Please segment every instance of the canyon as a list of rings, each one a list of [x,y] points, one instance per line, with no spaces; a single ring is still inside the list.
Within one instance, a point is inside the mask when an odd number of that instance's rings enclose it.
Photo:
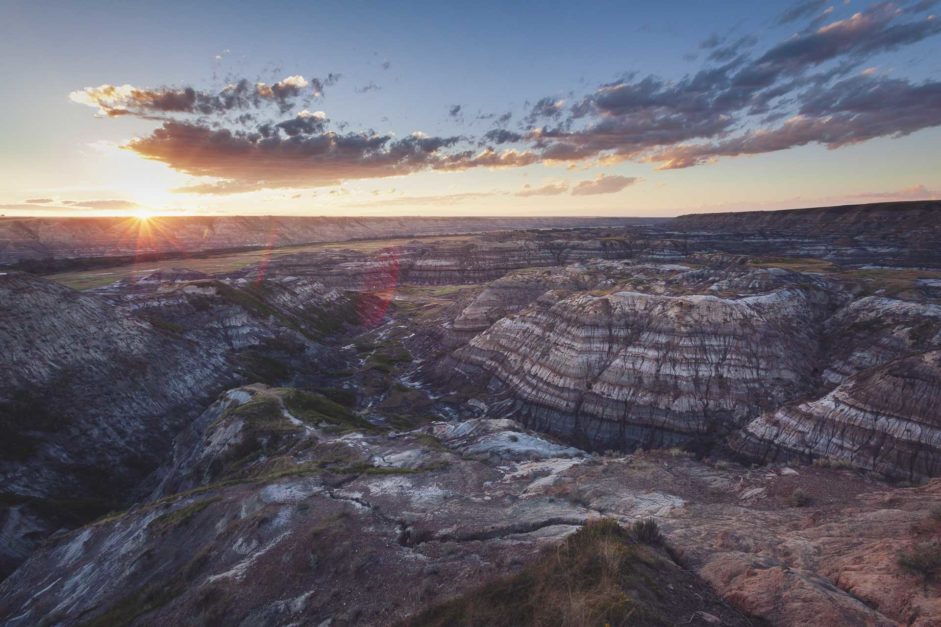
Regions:
[[[0,220],[0,477],[0,620],[5,624],[423,624],[481,593],[481,584],[530,578],[560,548],[593,541],[623,545],[636,577],[624,579],[625,601],[651,624],[939,624],[941,616],[941,448],[941,202],[916,202],[783,211],[681,216],[670,220],[206,218]],[[615,521],[628,531],[590,540],[599,520]],[[631,525],[654,520],[664,540],[648,541]]]

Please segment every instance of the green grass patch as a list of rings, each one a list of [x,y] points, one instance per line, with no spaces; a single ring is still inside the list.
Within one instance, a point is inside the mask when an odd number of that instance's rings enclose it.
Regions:
[[[159,316],[151,314],[144,317],[153,327],[176,335],[183,335],[187,330],[185,326],[169,321]]]
[[[200,512],[209,506],[221,499],[221,497],[211,497],[191,504],[172,511],[158,517],[150,523],[149,528],[159,532],[165,531],[181,525],[185,524]]]
[[[840,272],[840,267],[832,262],[821,259],[809,257],[764,257],[750,260],[749,265],[753,267],[764,268],[770,268],[774,267],[799,272],[810,272],[825,273]]]
[[[269,432],[286,431],[296,431],[300,428],[290,423],[283,414],[281,405],[276,398],[265,396],[257,396],[251,400],[230,410],[226,415],[238,417],[244,420],[252,430]]]
[[[410,363],[413,359],[410,353],[400,344],[396,342],[378,348],[369,358],[366,364],[366,368],[379,370],[391,374],[399,364]]]
[[[296,389],[283,389],[279,392],[289,412],[298,419],[312,425],[326,425],[342,432],[353,431],[361,431],[374,432],[380,429],[356,414],[348,407],[326,397],[325,395]]]
[[[291,369],[281,360],[253,349],[249,349],[239,354],[237,358],[239,372],[251,382],[260,382],[269,385],[275,385],[283,382],[291,376]]]

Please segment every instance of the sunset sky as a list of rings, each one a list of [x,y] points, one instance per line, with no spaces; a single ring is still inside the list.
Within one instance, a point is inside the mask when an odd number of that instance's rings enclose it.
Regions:
[[[941,4],[938,0],[753,2],[748,1],[540,3],[346,2],[177,2],[0,0],[0,78],[5,86],[0,118],[0,210],[4,215],[227,214],[338,215],[609,215],[662,216],[694,211],[762,209],[941,197]]]

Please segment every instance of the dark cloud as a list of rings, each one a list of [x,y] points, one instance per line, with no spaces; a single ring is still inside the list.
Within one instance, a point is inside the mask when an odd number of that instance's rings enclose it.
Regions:
[[[484,134],[484,141],[498,144],[518,142],[523,139],[523,135],[504,129],[497,128],[489,131]]]
[[[316,97],[322,97],[326,87],[330,87],[336,84],[342,76],[337,73],[329,73],[324,79],[314,77],[309,80],[312,88],[312,94]]]
[[[803,0],[793,5],[779,15],[778,22],[782,24],[793,22],[810,16],[823,8],[827,4],[828,0]]]
[[[749,49],[758,43],[756,38],[752,36],[743,36],[733,42],[716,47],[711,51],[707,58],[712,61],[723,62],[730,61],[743,54]]]
[[[615,193],[620,191],[640,181],[637,177],[611,176],[601,175],[595,179],[583,181],[577,184],[571,191],[571,195],[591,195]]]
[[[391,66],[391,63],[388,61],[383,61],[385,62],[381,63],[381,68],[384,70],[389,70]]]
[[[927,82],[916,86],[904,80],[861,76],[843,81],[806,99],[798,114],[776,128],[751,131],[718,142],[669,148],[652,156],[653,161],[661,162],[663,168],[679,168],[692,166],[720,157],[773,152],[817,142],[833,149],[883,136],[896,137],[906,135],[924,128],[941,125],[941,82]]]
[[[529,112],[524,119],[528,124],[533,124],[540,120],[550,120],[559,118],[564,109],[565,101],[560,99],[546,97],[537,101],[531,108]]]
[[[322,133],[326,130],[326,115],[322,112],[311,113],[305,110],[292,119],[283,121],[276,124],[272,127],[281,129],[288,137],[292,137]],[[265,137],[270,136],[270,132],[271,126],[265,126]]]
[[[359,94],[366,93],[372,91],[378,91],[382,89],[379,85],[374,82],[369,82],[367,84],[355,89],[356,93],[361,93]]]
[[[708,38],[704,40],[699,44],[699,48],[705,50],[714,48],[718,46],[722,43],[723,39],[716,33],[712,33]]]
[[[175,88],[141,89],[130,85],[103,85],[96,87],[87,87],[69,94],[72,101],[99,108],[99,112],[110,117],[129,115],[164,119],[167,114],[191,114],[212,115],[238,110],[257,109],[273,104],[284,114],[306,97],[321,96],[325,87],[335,84],[340,75],[331,73],[325,78],[313,78],[309,80],[299,75],[289,76],[275,83],[253,82],[242,79],[227,85],[218,92],[201,91],[191,87]]]
[[[809,143],[821,143],[833,148],[876,137],[902,135],[940,123],[933,83],[916,86],[901,80],[877,82],[870,76],[846,79],[869,56],[916,42],[941,32],[941,23],[932,17],[908,19],[905,13],[885,4],[877,4],[851,17],[793,37],[750,59],[747,49],[755,44],[753,37],[742,37],[729,44],[716,35],[700,44],[713,51],[713,60],[730,60],[723,64],[704,68],[676,82],[655,77],[629,78],[600,86],[594,93],[573,103],[566,118],[554,118],[553,125],[534,128],[528,137],[544,160],[569,161],[604,158],[656,161],[664,167],[688,167],[722,156],[766,152]],[[788,120],[776,128],[764,127],[782,120]]]
[[[922,40],[941,31],[941,21],[931,18],[894,24],[899,14],[894,5],[885,3],[875,5],[846,19],[834,22],[812,32],[796,36],[772,48],[757,60],[753,68],[753,72],[785,73],[796,73],[810,66],[817,65],[844,55],[866,56],[878,52],[890,51]]]

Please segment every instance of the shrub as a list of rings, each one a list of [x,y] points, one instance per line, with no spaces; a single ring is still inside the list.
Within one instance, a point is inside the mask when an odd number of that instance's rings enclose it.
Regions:
[[[677,591],[685,589],[676,578],[678,569],[660,549],[638,543],[635,532],[624,528],[612,519],[598,519],[589,522],[559,545],[548,549],[540,557],[516,574],[494,580],[461,596],[431,607],[404,621],[399,627],[467,627],[485,625],[496,627],[518,627],[522,625],[564,626],[587,625],[677,625],[678,614],[687,613],[677,601]],[[656,524],[649,520],[643,528],[656,530]],[[702,597],[696,599],[697,607],[702,605]]]
[[[941,572],[941,545],[934,543],[924,543],[917,545],[909,552],[904,552],[899,555],[898,559],[898,563],[900,567],[914,574],[921,576],[925,582],[933,580],[938,573]]]
[[[645,519],[634,522],[632,529],[634,537],[641,543],[653,545],[659,545],[663,544],[664,540],[663,536],[659,529],[658,524],[652,519]]]
[[[810,496],[801,488],[797,488],[791,492],[787,499],[788,503],[791,507],[804,507],[810,504],[811,500]]]

